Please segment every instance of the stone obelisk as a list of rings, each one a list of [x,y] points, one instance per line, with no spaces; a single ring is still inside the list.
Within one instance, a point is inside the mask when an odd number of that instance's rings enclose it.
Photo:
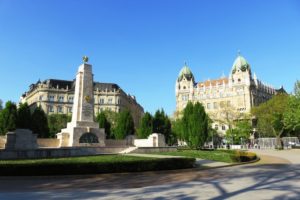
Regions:
[[[88,59],[85,55],[83,58],[83,64],[80,65],[76,77],[75,91],[74,98],[73,106],[72,121],[67,124],[67,128],[61,130],[61,132],[57,134],[57,138],[60,139],[60,147],[67,146],[105,146],[105,136],[104,129],[99,129],[99,124],[94,121],[94,93],[93,82],[92,65],[88,64]]]

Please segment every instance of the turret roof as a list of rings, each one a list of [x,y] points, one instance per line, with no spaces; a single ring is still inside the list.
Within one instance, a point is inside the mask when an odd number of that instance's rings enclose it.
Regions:
[[[181,70],[178,76],[178,81],[181,81],[183,78],[184,76],[188,81],[193,80],[194,82],[194,78],[193,74],[190,69],[186,64],[185,62],[185,64]]]

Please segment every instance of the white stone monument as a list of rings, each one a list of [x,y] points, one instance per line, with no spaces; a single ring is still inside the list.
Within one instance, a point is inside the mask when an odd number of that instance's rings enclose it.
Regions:
[[[60,146],[63,147],[86,146],[105,146],[105,134],[104,129],[100,129],[98,123],[94,121],[94,96],[92,65],[88,64],[87,65],[88,59],[85,55],[83,58],[84,63],[79,66],[78,72],[76,76],[76,81],[74,98],[72,118],[72,121],[67,124],[67,128],[61,130],[61,132],[57,134],[57,137],[60,141]]]

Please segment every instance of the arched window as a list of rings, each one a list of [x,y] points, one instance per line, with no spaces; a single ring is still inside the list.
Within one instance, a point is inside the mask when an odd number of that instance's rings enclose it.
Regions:
[[[215,130],[218,130],[218,124],[215,124]]]
[[[222,125],[222,130],[226,130],[226,129],[225,125]]]
[[[85,133],[80,137],[79,142],[80,143],[99,143],[98,138],[95,134],[88,132],[86,133]]]

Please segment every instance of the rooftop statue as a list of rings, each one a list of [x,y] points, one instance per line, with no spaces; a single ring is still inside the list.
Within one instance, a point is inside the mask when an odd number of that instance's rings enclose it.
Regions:
[[[86,63],[88,62],[89,58],[87,56],[83,56],[83,62]]]

